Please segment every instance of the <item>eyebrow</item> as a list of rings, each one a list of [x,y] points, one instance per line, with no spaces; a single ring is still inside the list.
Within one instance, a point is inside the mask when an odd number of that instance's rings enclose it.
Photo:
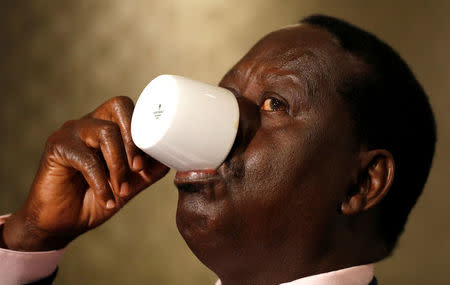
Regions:
[[[289,97],[285,99],[291,99],[293,103],[292,110],[294,114],[298,113],[299,109],[302,109],[302,106],[309,105],[310,99],[308,92],[308,85],[304,83],[304,80],[295,73],[289,72],[272,72],[267,75],[264,79],[270,83],[271,79],[278,78],[283,78],[283,80],[293,82],[296,86],[289,86],[284,88],[285,93],[279,94],[287,96]]]
[[[281,64],[275,68],[265,76],[268,79],[275,77],[286,77],[302,89],[297,92],[301,96],[294,96],[295,102],[297,106],[305,104],[310,104],[313,100],[317,99],[320,81],[322,76],[326,76],[324,68],[319,56],[314,52],[310,50],[305,50],[300,56],[296,56],[294,52],[287,51],[284,56],[295,55],[288,58]]]
[[[299,56],[295,56],[295,50],[284,52],[282,56],[286,58],[281,64],[275,65],[270,65],[269,69],[272,69],[268,72],[258,72],[258,80],[270,82],[272,81],[271,79],[280,77],[287,78],[301,88],[298,92],[299,96],[294,96],[290,95],[297,107],[307,104],[310,105],[312,100],[317,99],[320,77],[324,75],[325,70],[319,56],[311,50],[306,50]],[[245,69],[245,72],[237,66],[233,68],[226,74],[225,78],[229,77],[235,79],[246,78],[255,68],[258,69],[267,70],[267,65],[256,65]],[[262,77],[261,74],[265,74]]]
[[[286,74],[297,81],[299,85],[304,86],[303,94],[309,98],[313,99],[317,94],[319,77],[323,72],[322,67],[320,63],[320,59],[317,54],[310,50],[306,50],[302,55],[290,59],[283,63],[279,68],[281,70],[285,70],[290,71],[290,74]]]

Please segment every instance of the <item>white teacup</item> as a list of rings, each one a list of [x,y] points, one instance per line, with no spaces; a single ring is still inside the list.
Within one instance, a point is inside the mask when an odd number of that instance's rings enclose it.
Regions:
[[[166,165],[179,171],[215,169],[221,165],[232,148],[237,133],[239,122],[239,109],[237,101],[233,93],[227,89],[182,77],[173,75],[160,75],[151,81],[144,89],[137,101],[132,118],[131,127],[132,138],[136,146],[152,157]]]

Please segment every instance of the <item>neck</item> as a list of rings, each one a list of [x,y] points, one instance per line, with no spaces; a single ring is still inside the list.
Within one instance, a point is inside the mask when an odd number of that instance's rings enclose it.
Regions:
[[[263,253],[244,260],[236,259],[232,261],[230,270],[216,271],[223,285],[254,285],[279,284],[299,279],[304,277],[337,270],[354,266],[377,262],[388,255],[387,250],[383,243],[376,239],[377,229],[363,217],[351,217],[351,221],[346,220],[347,227],[337,227],[340,231],[327,233],[323,238],[313,239],[307,243],[303,242],[301,246],[298,240],[285,242],[282,246],[273,250],[264,247]],[[358,228],[356,232],[354,227]]]

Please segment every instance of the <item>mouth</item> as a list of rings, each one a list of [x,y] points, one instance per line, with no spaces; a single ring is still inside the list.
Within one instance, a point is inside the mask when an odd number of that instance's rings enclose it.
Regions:
[[[206,186],[219,181],[221,178],[217,170],[197,170],[193,171],[181,171],[177,172],[175,177],[174,182],[179,191],[190,193],[198,192]]]

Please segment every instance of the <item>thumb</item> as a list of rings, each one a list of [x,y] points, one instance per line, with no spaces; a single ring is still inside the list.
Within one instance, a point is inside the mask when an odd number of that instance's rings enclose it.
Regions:
[[[169,172],[170,168],[156,160],[147,155],[143,155],[143,162],[144,166],[142,170],[138,172],[132,172],[130,179],[129,178],[131,196],[133,196],[137,194],[148,187],[161,179]]]

